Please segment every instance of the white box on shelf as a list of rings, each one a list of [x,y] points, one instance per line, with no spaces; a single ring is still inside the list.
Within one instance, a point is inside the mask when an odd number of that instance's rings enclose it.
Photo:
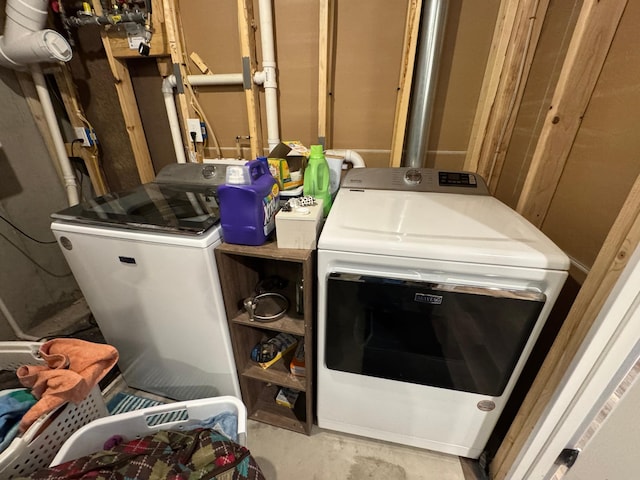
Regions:
[[[281,210],[275,216],[276,225],[277,248],[315,249],[317,240],[322,222],[323,214],[322,200],[316,199],[316,205],[305,207],[296,208],[289,212]]]

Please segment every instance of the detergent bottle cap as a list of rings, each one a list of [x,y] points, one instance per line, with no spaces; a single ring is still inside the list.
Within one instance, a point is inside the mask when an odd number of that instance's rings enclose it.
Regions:
[[[323,149],[322,145],[311,145],[310,148],[310,157],[314,157],[323,156]]]

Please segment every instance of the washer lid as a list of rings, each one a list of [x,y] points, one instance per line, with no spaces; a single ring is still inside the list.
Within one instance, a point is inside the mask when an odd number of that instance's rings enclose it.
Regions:
[[[567,270],[569,266],[569,258],[540,231],[516,212],[494,197],[445,193],[407,192],[387,190],[349,189],[342,188],[338,194],[322,231],[318,245],[318,249],[418,258],[507,266]]]

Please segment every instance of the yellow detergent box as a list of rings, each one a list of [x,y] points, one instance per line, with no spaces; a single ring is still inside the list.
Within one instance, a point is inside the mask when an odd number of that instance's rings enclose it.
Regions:
[[[300,392],[292,389],[282,387],[284,388],[280,388],[275,400],[277,404],[288,408],[293,409]]]
[[[300,142],[294,141],[280,143],[275,146],[268,155],[269,168],[272,175],[276,179],[281,190],[291,190],[303,185],[303,178],[304,168],[308,154],[308,150]]]

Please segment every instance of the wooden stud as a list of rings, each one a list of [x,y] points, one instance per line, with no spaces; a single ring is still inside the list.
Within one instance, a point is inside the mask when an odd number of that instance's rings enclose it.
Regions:
[[[183,142],[183,147],[187,155],[191,154],[190,142],[191,142],[187,119],[191,118],[195,118],[195,111],[191,105],[191,91],[187,82],[187,78],[188,72],[186,63],[187,59],[184,50],[184,43],[182,30],[179,23],[179,16],[178,5],[175,0],[163,0],[166,33],[171,59],[174,65],[178,65],[182,82],[182,92],[176,92],[175,97],[177,101],[177,107],[182,134]],[[196,154],[196,161],[201,161],[202,159],[200,155]]]
[[[517,209],[537,226],[541,225],[547,212],[565,163],[610,47],[616,30],[628,0],[613,0],[606,2],[587,0],[583,4],[552,101],[551,108],[539,140]],[[491,464],[492,478],[500,480],[505,478],[536,424],[617,280],[629,257],[640,241],[640,177],[635,183],[571,309],[535,380]]]
[[[320,0],[319,13],[319,72],[318,95],[318,142],[326,149],[331,148],[330,125],[332,116],[331,109],[332,85],[331,85],[333,61],[333,47],[335,8],[335,4],[334,0]]]
[[[481,152],[494,104],[498,95],[500,82],[504,69],[509,67],[506,63],[508,47],[515,27],[521,1],[502,0],[499,9],[495,28],[477,108],[463,169],[479,173],[479,167]],[[480,176],[486,177],[486,172]],[[488,169],[483,166],[483,171]]]
[[[249,137],[251,148],[251,157],[254,158],[264,154],[262,129],[258,87],[253,80],[253,76],[257,69],[257,59],[254,28],[255,24],[253,9],[251,0],[237,0],[238,14],[238,24],[240,39],[241,55],[244,67],[244,74],[249,76],[244,89],[248,116],[249,132]]]
[[[398,93],[396,104],[393,136],[392,141],[389,167],[400,167],[403,153],[410,98],[419,32],[420,19],[423,0],[409,0],[408,5],[403,45],[404,43],[402,62],[400,70]]]
[[[87,127],[85,115],[78,99],[76,88],[67,65],[63,65],[55,71],[54,76],[68,117],[72,127],[77,128],[83,128]],[[82,146],[72,147],[72,144],[67,144],[67,154],[73,156],[78,156],[83,159],[86,166],[89,172],[90,179],[96,195],[105,195],[109,190],[105,175],[97,155],[87,147]]]
[[[583,4],[546,118],[532,157],[531,164],[516,209],[536,226],[540,227],[544,221],[583,117],[596,84],[626,5],[628,0],[611,0],[604,2],[596,0],[586,0]]]
[[[464,163],[471,162],[464,167],[470,167],[474,164],[477,172],[487,181],[490,191],[495,192],[499,180],[508,146],[510,142],[526,83],[550,0],[521,0],[518,5],[511,27],[508,31],[502,31],[502,35],[509,35],[509,40],[505,54],[504,62],[500,63],[499,76],[495,90],[491,87],[493,95],[489,111],[480,113],[489,115],[482,118],[483,124],[474,125],[478,129],[472,133],[472,146]],[[488,78],[495,80],[498,72]],[[496,43],[501,44],[504,39],[500,38]]]

